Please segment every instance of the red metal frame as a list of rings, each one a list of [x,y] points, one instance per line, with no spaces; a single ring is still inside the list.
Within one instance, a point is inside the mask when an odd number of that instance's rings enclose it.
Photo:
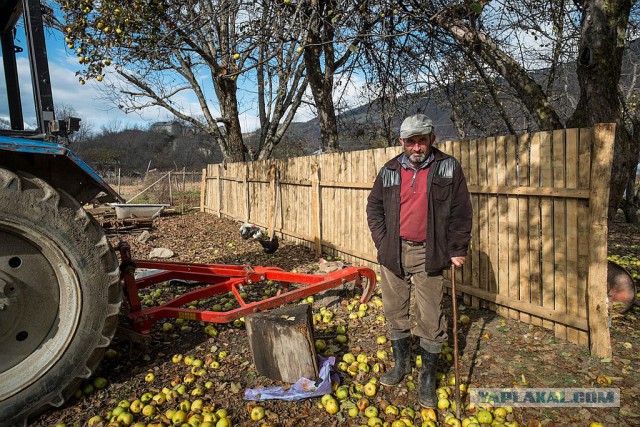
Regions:
[[[132,260],[130,246],[124,241],[118,247],[121,258],[120,268],[125,297],[129,310],[128,316],[133,322],[133,329],[141,333],[149,333],[154,321],[165,318],[178,318],[217,323],[227,323],[249,314],[276,307],[352,281],[364,288],[360,301],[364,303],[368,302],[373,292],[376,282],[376,276],[372,269],[361,267],[347,267],[325,275],[290,273],[276,267],[267,267],[240,265],[202,264],[158,261]],[[138,290],[173,279],[202,282],[207,284],[156,307],[142,308]],[[224,312],[181,308],[193,301],[230,291],[234,296],[240,307]],[[246,303],[241,296],[242,289],[251,286],[258,286],[268,280],[280,283],[280,289],[277,295],[260,301]],[[155,269],[163,271],[135,279],[135,268]],[[291,283],[298,285],[296,289],[288,289]],[[367,278],[367,284],[363,283],[362,278]]]

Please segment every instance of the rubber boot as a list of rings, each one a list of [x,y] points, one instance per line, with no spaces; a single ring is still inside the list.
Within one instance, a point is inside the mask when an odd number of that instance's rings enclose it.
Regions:
[[[391,340],[395,363],[393,368],[390,372],[386,373],[380,377],[380,384],[388,386],[394,386],[399,384],[403,380],[404,376],[411,373],[410,354],[410,337],[406,337],[398,340]]]
[[[439,353],[431,353],[422,348],[422,359],[423,367],[420,380],[419,397],[419,402],[421,406],[429,408],[435,408],[437,405],[436,392],[436,367],[439,355]]]

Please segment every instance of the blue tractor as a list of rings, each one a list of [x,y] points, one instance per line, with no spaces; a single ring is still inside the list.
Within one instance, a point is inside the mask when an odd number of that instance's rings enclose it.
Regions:
[[[7,91],[5,99],[9,109],[10,129],[0,130],[0,426],[25,425],[29,418],[50,406],[59,406],[73,393],[82,380],[88,378],[101,359],[116,330],[122,297],[117,257],[98,222],[82,206],[97,198],[115,202],[120,198],[93,170],[70,151],[62,141],[79,126],[79,119],[57,120],[54,111],[42,20],[43,10],[39,0],[0,0],[0,30],[4,71]],[[16,44],[16,26],[24,22],[37,121],[37,129],[25,129],[16,55],[24,48]]]

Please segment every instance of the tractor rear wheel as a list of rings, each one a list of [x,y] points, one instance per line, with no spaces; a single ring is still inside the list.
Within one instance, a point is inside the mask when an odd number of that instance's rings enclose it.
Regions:
[[[49,406],[59,406],[73,393],[82,380],[89,377],[98,364],[116,329],[121,299],[117,258],[99,224],[69,195],[53,188],[40,178],[0,168],[0,350],[0,425],[25,425],[28,419]]]

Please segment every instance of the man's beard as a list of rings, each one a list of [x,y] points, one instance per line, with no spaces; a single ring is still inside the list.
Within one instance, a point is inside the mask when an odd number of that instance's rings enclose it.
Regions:
[[[414,163],[417,164],[423,163],[426,158],[426,154],[424,153],[414,153],[409,156],[409,160]]]

